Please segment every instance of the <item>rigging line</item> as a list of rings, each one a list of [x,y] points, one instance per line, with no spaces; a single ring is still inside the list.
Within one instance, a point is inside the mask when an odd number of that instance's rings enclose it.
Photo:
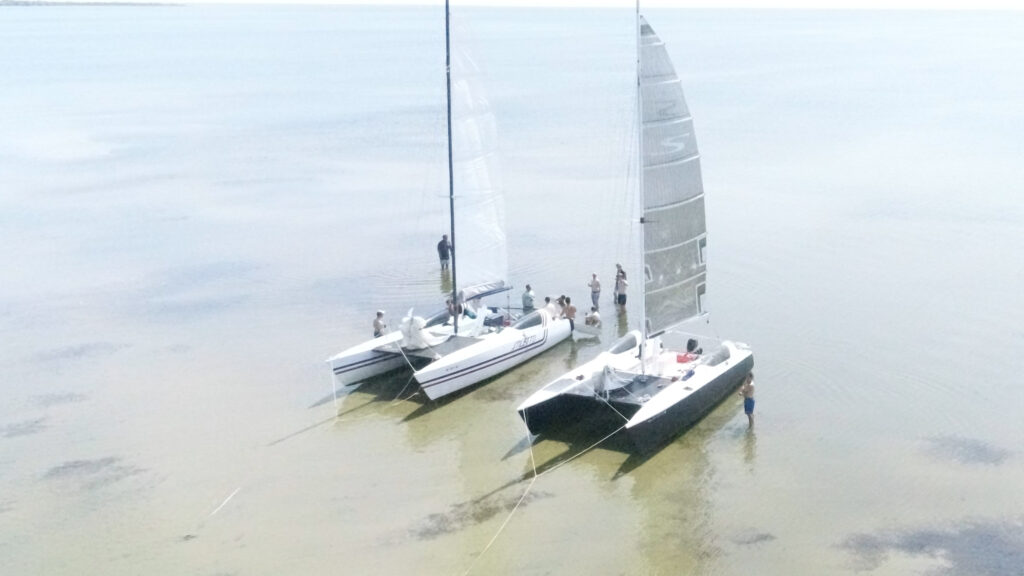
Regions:
[[[219,512],[240,490],[242,486],[241,485],[235,489],[219,506],[208,515],[208,518],[213,516]]]
[[[406,397],[401,400],[403,402],[407,401],[412,398],[418,395],[422,392],[422,391],[418,389],[413,392],[413,393]]]
[[[415,373],[415,368],[411,362],[408,358],[401,344],[400,343],[397,347],[399,351],[412,371]]]
[[[507,517],[488,543],[480,553],[475,557],[473,561],[463,574],[463,576],[467,576],[475,566],[478,560],[488,551],[511,520],[515,513],[524,501],[537,479],[536,474],[527,486],[522,495]]]
[[[401,391],[396,395],[395,399],[393,399],[389,405],[393,405],[398,402],[400,398],[414,378],[415,374],[409,376],[405,385]]]
[[[605,398],[600,395],[592,386],[586,385],[594,396],[603,402],[613,411],[621,417],[624,421],[628,423],[629,419],[619,411]],[[640,399],[627,389],[626,392],[633,398],[638,400]]]
[[[530,460],[534,475],[518,501],[497,531],[485,547],[474,559],[462,576],[467,576],[475,566],[477,562],[492,546],[498,537],[503,531],[524,501],[536,482],[538,478],[555,470],[565,464],[579,457],[593,449],[625,428],[627,424],[624,424],[612,432],[573,456],[542,472],[537,473],[536,464],[532,442],[530,444]],[[527,439],[532,437],[527,426]],[[524,414],[524,425],[526,424]]]
[[[588,447],[569,458],[546,470],[545,470],[536,476],[539,477],[552,472],[562,466],[595,448],[603,442],[613,436],[626,427],[624,423],[622,426],[607,435]]]

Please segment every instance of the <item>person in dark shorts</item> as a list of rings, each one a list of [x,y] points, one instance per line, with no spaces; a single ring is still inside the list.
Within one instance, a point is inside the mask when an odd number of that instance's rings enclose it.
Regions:
[[[447,235],[443,235],[441,240],[437,245],[437,249],[440,261],[441,269],[446,271],[449,267],[450,254],[452,248]]]
[[[748,418],[748,427],[753,429],[754,423],[754,411],[755,403],[754,396],[755,390],[753,373],[751,372],[746,377],[738,393],[744,398],[744,411]]]
[[[618,305],[624,307],[627,299],[626,292],[628,284],[626,280],[625,273],[620,270],[620,274],[617,275],[615,285],[616,300]]]

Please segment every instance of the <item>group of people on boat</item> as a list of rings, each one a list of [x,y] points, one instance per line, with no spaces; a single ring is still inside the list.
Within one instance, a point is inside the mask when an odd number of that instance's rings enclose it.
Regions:
[[[571,298],[562,294],[558,299],[554,301],[548,295],[544,299],[545,303],[543,308],[552,318],[567,318],[570,322],[570,329],[574,331],[575,325],[576,307],[571,303]],[[522,303],[523,313],[527,314],[536,310],[535,305],[535,294],[530,284],[526,284],[524,292],[522,294]],[[588,315],[587,325],[593,325]]]
[[[568,296],[562,295],[553,302],[550,297],[545,297],[545,308],[552,318],[565,318],[569,320],[571,329],[575,330],[575,319],[577,310]],[[595,271],[587,285],[590,289],[592,305],[584,320],[586,327],[601,327],[601,318],[599,310],[602,287],[600,280]],[[627,299],[626,291],[628,286],[627,275],[621,264],[616,263],[613,299],[614,303],[624,310]],[[450,261],[454,248],[446,233],[437,244],[438,256],[442,270],[448,270]],[[446,301],[446,308],[451,316],[464,315],[470,318],[475,318],[475,314],[469,306],[465,306],[460,302],[454,302],[449,297]],[[536,310],[535,303],[536,296],[530,284],[526,284],[522,297],[522,313],[527,314]],[[386,333],[387,325],[384,319],[384,311],[378,310],[373,323],[374,338],[379,337]]]
[[[570,329],[575,331],[575,321],[577,310],[568,296],[562,295],[554,301],[549,297],[544,297],[544,308],[552,318],[567,318],[570,322]],[[584,320],[586,326],[596,328],[601,326],[601,318],[599,310],[602,287],[600,280],[595,271],[586,285],[590,288],[592,305],[586,314]],[[628,286],[627,275],[621,264],[616,263],[613,300],[620,310],[625,310],[627,298],[626,291]],[[436,245],[442,271],[448,270],[454,248],[446,233]],[[470,306],[464,306],[462,302],[455,302],[450,298],[446,300],[446,308],[451,316],[464,315],[472,319],[476,317]],[[523,314],[527,314],[536,310],[535,303],[536,296],[530,284],[526,284],[521,298]],[[382,336],[388,331],[383,310],[378,310],[373,323],[373,332],[375,339]]]

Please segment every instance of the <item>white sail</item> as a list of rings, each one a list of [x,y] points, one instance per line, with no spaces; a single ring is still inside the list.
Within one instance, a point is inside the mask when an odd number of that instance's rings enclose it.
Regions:
[[[506,280],[508,275],[505,230],[504,203],[501,189],[495,121],[488,99],[480,87],[480,72],[471,58],[462,50],[455,49],[452,60],[452,133],[454,208],[454,238],[456,277],[460,289],[484,283]]]
[[[684,99],[681,84],[663,43],[641,16],[640,47],[640,80],[642,127],[642,200],[644,224],[644,285],[646,332],[654,334],[702,314],[702,300],[706,284],[706,266],[705,261],[706,231],[704,197],[699,156],[690,113]]]

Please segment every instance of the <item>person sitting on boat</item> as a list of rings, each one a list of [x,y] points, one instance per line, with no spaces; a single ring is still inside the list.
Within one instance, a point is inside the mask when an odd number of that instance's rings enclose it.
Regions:
[[[691,338],[687,340],[687,352],[692,354],[699,355],[703,353],[702,348],[698,348],[698,340]]]
[[[681,363],[691,362],[699,358],[702,353],[702,348],[698,348],[698,343],[696,339],[691,338],[687,340],[686,353],[678,355],[677,361]]]
[[[385,312],[382,310],[378,310],[376,313],[376,317],[373,322],[374,338],[378,338],[384,335],[387,327],[384,317]]]
[[[571,304],[571,298],[565,296],[564,301],[565,305],[562,311],[564,317],[569,320],[570,326],[570,331],[574,331],[574,323],[575,315],[577,310],[575,306]]]
[[[530,285],[526,283],[525,290],[522,295],[522,299],[523,313],[528,314],[534,310],[534,300],[535,296]]]
[[[592,306],[589,313],[585,317],[585,325],[595,327],[600,327],[601,323],[600,315],[596,306]]]

